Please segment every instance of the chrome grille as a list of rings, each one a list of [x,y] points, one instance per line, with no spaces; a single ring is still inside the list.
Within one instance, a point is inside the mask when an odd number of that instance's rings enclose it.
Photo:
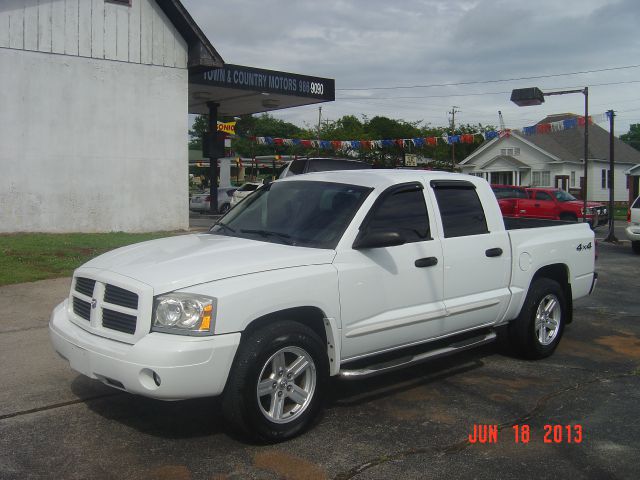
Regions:
[[[105,289],[104,302],[133,309],[138,309],[138,295],[129,291],[113,285],[107,284]]]
[[[91,303],[87,302],[76,297],[73,297],[73,310],[75,314],[86,320],[90,320]]]
[[[135,333],[136,327],[136,316],[131,315],[104,308],[102,311],[102,323],[103,327],[125,333],[131,334]]]
[[[82,277],[76,277],[75,286],[76,291],[85,295],[92,297],[95,284],[95,280]]]

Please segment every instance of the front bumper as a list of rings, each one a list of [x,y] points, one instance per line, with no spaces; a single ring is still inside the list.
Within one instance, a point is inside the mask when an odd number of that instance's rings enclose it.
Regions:
[[[68,299],[53,309],[49,324],[50,337],[55,350],[70,363],[71,368],[82,374],[116,388],[156,399],[171,400],[220,395],[223,391],[240,339],[240,333],[235,333],[205,337],[191,337],[151,332],[132,345],[101,337],[88,332],[68,320]]]

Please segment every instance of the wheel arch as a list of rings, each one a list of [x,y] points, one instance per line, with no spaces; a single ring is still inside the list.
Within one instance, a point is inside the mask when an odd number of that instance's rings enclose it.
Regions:
[[[538,278],[547,278],[558,282],[563,289],[566,305],[567,323],[571,323],[573,319],[573,314],[572,293],[570,279],[570,272],[567,264],[557,263],[544,266],[538,269],[533,276],[529,286],[529,289]]]
[[[335,319],[327,317],[325,313],[320,308],[313,306],[298,306],[275,311],[268,313],[256,318],[250,322],[242,333],[245,338],[255,331],[271,323],[283,320],[287,320],[299,323],[308,327],[314,331],[326,346],[329,365],[331,375],[335,375],[339,370],[339,362],[340,336]]]

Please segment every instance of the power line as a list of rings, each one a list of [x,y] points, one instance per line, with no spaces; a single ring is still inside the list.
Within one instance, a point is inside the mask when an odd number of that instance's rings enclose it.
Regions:
[[[466,85],[495,83],[512,81],[537,79],[576,75],[628,69],[640,67],[640,63],[635,65],[631,65],[599,69],[570,72],[542,75],[501,79],[484,80],[479,81],[458,82],[435,84],[400,86],[373,87],[353,88],[344,88],[336,89],[336,91],[352,91],[375,90],[409,89],[418,88],[424,88],[441,87]]]
[[[500,92],[483,92],[459,94],[434,95],[416,96],[405,96],[383,97],[367,96],[369,97],[339,97],[335,100],[388,100],[411,99],[438,98],[463,97],[468,96],[500,95],[510,94],[512,91],[502,91]],[[632,80],[630,81],[609,82],[586,85],[590,87],[606,86],[627,84],[640,83],[640,80]],[[583,88],[585,85],[581,86],[553,87],[543,89],[548,91],[578,88]]]

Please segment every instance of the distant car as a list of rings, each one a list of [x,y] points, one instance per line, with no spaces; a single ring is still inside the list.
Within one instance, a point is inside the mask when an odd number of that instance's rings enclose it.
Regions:
[[[193,211],[202,213],[210,211],[210,196],[209,192],[203,192],[201,193],[192,194],[189,204],[189,209]],[[230,209],[232,196],[236,189],[236,187],[218,187],[218,212],[224,214]]]
[[[262,184],[257,182],[247,182],[240,186],[233,194],[231,198],[230,205],[234,206],[242,200],[258,189]]]
[[[640,254],[640,195],[631,205],[628,211],[627,219],[628,225],[625,231],[627,237],[631,242],[633,253]]]
[[[289,162],[279,176],[279,178],[285,178],[289,176],[297,175],[306,173],[342,170],[371,169],[373,165],[363,162],[349,159],[331,158],[300,158]]]

